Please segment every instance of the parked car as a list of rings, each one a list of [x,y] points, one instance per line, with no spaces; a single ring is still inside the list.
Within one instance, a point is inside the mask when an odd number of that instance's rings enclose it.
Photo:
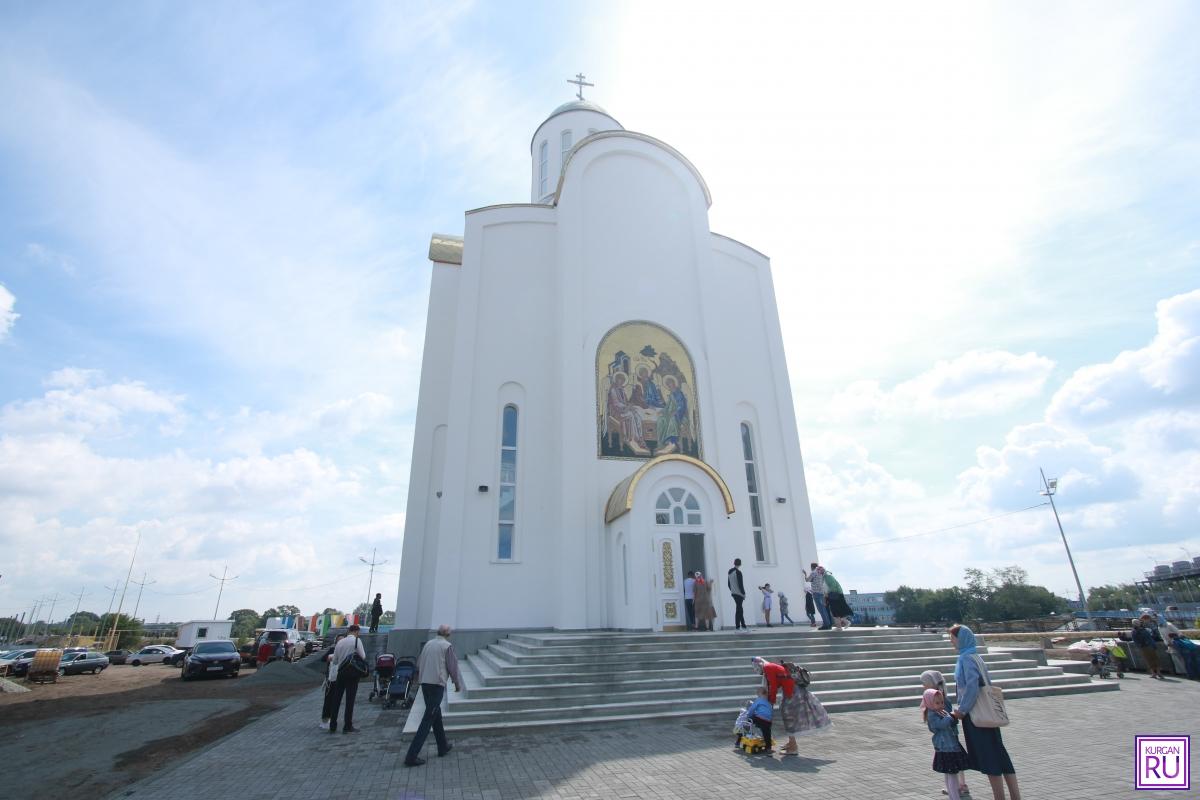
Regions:
[[[81,652],[65,653],[60,661],[59,674],[64,675],[81,674],[85,671],[95,675],[103,671],[110,663],[108,658],[101,652]]]
[[[241,656],[234,642],[229,640],[211,640],[197,643],[189,654],[184,658],[180,678],[184,680],[212,675],[216,675],[237,677],[242,661]]]
[[[104,654],[109,660],[110,664],[118,665],[117,664],[123,665],[127,663],[128,656],[132,655],[132,651],[125,649],[108,651]]]
[[[168,645],[150,645],[130,654],[127,658],[127,663],[136,666],[157,663],[173,664],[182,658],[184,652]]]
[[[238,649],[242,665],[254,666],[256,663],[256,644],[253,642],[241,645]]]
[[[19,677],[27,674],[29,666],[32,662],[33,658],[37,651],[36,649],[9,650],[0,656],[0,675],[6,674],[12,676]]]
[[[88,648],[80,646],[69,647],[63,648],[64,655],[70,653],[84,653],[88,652]]]
[[[300,632],[300,637],[304,645],[304,652],[306,655],[312,653],[318,648],[320,644],[316,638],[315,632],[309,631]]]
[[[273,661],[281,658],[288,661],[297,661],[305,655],[305,649],[298,632],[293,629],[269,629],[264,631],[258,640],[259,645],[266,643],[276,646],[275,652],[279,654],[279,647],[282,646],[282,653],[271,657],[268,661]]]

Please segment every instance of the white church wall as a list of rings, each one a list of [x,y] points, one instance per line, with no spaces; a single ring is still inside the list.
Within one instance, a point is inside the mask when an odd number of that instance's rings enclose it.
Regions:
[[[587,591],[566,597],[560,617],[562,627],[598,627],[605,624],[605,610],[601,602],[603,530],[599,514],[611,488],[636,468],[637,462],[597,459],[595,354],[601,338],[614,325],[639,318],[665,326],[685,344],[696,360],[702,356],[701,322],[696,309],[698,296],[696,258],[700,243],[707,235],[705,195],[690,171],[667,152],[635,137],[609,136],[588,144],[573,155],[559,200],[559,254],[563,328],[562,363],[577,366],[564,375],[563,460],[579,464],[581,469],[564,476],[562,530],[580,530],[586,535],[562,543],[562,563],[580,566],[587,575]],[[664,295],[654,287],[664,283],[678,288]],[[564,597],[569,588],[564,578],[558,590]],[[702,419],[702,428],[712,420]]]
[[[450,371],[445,367],[453,361],[458,302],[458,291],[461,272],[457,265],[433,264],[429,305],[423,349],[421,383],[413,445],[413,468],[410,473],[402,556],[402,563],[419,564],[420,568],[402,576],[398,586],[395,628],[428,627],[431,613],[432,581],[435,573],[437,553],[434,544],[439,523],[440,501],[436,493],[442,490],[447,414],[450,389]]]
[[[439,596],[435,612],[457,619],[460,627],[481,628],[552,625],[553,603],[547,603],[545,593],[528,591],[553,570],[553,529],[544,523],[556,501],[557,463],[551,444],[558,419],[554,363],[557,356],[555,337],[543,317],[532,311],[554,308],[553,283],[554,226],[551,210],[526,207],[498,207],[471,212],[467,220],[467,239],[473,246],[464,253],[463,278],[475,303],[469,318],[465,302],[459,321],[459,336],[473,345],[455,363],[455,386],[451,403],[453,420],[462,419],[465,428],[447,463],[448,480],[458,485],[461,503],[442,525],[442,552],[455,547],[454,598]],[[517,517],[514,558],[506,562],[496,559],[502,409],[510,400],[518,406]]]

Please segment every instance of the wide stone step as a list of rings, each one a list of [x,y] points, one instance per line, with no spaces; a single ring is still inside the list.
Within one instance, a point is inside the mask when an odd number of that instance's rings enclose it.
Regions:
[[[662,679],[645,676],[633,676],[617,682],[605,681],[576,681],[566,677],[560,682],[545,681],[501,686],[487,686],[467,680],[468,688],[454,697],[473,699],[520,697],[544,697],[569,698],[592,694],[613,696],[645,692],[688,692],[735,686],[754,688],[761,680],[751,671],[743,669],[735,673],[692,677],[677,687],[665,688]],[[891,669],[886,671],[867,670],[846,672],[813,673],[814,687],[849,688],[868,688],[879,685],[919,685],[918,673],[910,669]],[[996,678],[1033,677],[1064,674],[1060,668],[1039,666],[1032,661],[1013,661],[991,665],[990,672]],[[948,675],[952,686],[953,664],[930,666]]]
[[[669,658],[762,654],[773,657],[784,655],[797,660],[828,653],[841,653],[862,651],[883,652],[916,649],[955,653],[949,643],[938,640],[914,639],[898,639],[875,642],[825,641],[824,642],[757,639],[751,642],[744,639],[730,643],[699,643],[673,648],[662,644],[628,649],[555,648],[544,650],[535,648],[515,646],[507,640],[488,646],[488,650],[502,655],[517,664],[526,661],[551,664],[579,661],[603,662],[610,661],[642,661]]]
[[[579,661],[547,664],[540,661],[525,660],[518,663],[507,658],[503,652],[488,648],[469,656],[481,660],[499,676],[523,675],[557,676],[567,672],[574,674],[604,674],[608,673],[649,671],[666,673],[681,670],[712,669],[747,667],[750,656],[742,654],[681,658],[627,659],[608,662]],[[947,650],[922,648],[897,651],[855,651],[844,653],[817,654],[798,661],[809,670],[831,668],[826,665],[863,666],[885,664],[920,664],[932,661],[944,662],[953,657],[953,653]]]
[[[683,646],[690,643],[709,641],[728,642],[783,639],[799,640],[844,639],[856,641],[885,641],[889,639],[920,637],[935,641],[945,639],[941,634],[927,633],[914,628],[859,629],[851,628],[840,631],[819,631],[805,627],[775,627],[770,629],[756,628],[750,634],[730,630],[652,634],[648,633],[556,634],[510,634],[505,640],[541,649],[569,647],[609,648],[626,646],[655,645]]]
[[[452,702],[445,718],[446,728],[463,730],[473,727],[494,727],[499,723],[532,724],[536,723],[567,724],[619,719],[660,719],[666,717],[709,716],[725,716],[731,728],[737,713],[749,698],[744,692],[733,691],[704,697],[630,703],[604,703],[585,705],[557,705],[541,708],[531,706],[524,709],[505,708],[492,711],[476,710],[474,706],[460,710],[460,703]],[[815,692],[830,713],[846,711],[915,706],[919,703],[919,693],[912,686],[866,695],[860,692]],[[996,681],[1005,691],[1006,699],[1055,694],[1119,689],[1115,682],[1092,682],[1075,675],[1060,675],[1055,681],[1043,681],[1031,686]]]
[[[623,685],[620,690],[612,690],[600,684],[555,686],[551,687],[527,686],[485,694],[474,689],[453,695],[450,708],[456,711],[467,710],[526,709],[536,707],[558,707],[626,702],[635,705],[650,700],[690,699],[737,694],[748,699],[753,697],[761,681],[752,673],[737,680],[698,683],[694,682],[685,687],[665,686],[655,680]],[[812,688],[819,698],[834,697],[842,693],[862,693],[868,690],[872,696],[886,696],[890,693],[899,692],[907,696],[920,695],[921,685],[918,677],[910,675],[890,678],[839,680],[814,683]],[[994,682],[1000,687],[1013,686],[1053,685],[1060,683],[1064,674],[1059,668],[1033,666],[993,673]]]
[[[676,652],[725,646],[789,646],[793,648],[834,643],[863,644],[882,644],[888,642],[940,642],[948,645],[950,640],[927,633],[911,632],[894,633],[889,636],[865,636],[849,631],[823,631],[819,633],[741,634],[700,633],[678,634],[672,638],[627,639],[562,642],[555,644],[541,644],[532,640],[527,636],[511,636],[503,640],[506,647],[519,652],[538,652],[545,655],[604,655],[613,652],[634,652],[646,650],[669,650]]]

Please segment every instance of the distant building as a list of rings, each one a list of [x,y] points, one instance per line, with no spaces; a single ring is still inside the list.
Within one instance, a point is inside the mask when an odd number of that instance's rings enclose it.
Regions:
[[[855,614],[856,622],[868,617],[881,625],[895,625],[895,609],[885,602],[883,592],[861,593],[851,588],[845,598]]]

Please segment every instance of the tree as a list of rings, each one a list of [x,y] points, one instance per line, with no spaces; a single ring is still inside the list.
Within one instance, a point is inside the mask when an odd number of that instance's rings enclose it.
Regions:
[[[280,606],[270,608],[262,614],[257,627],[266,627],[268,619],[274,617],[297,616],[300,614],[300,608],[294,605],[282,604]]]
[[[1090,588],[1088,596],[1089,610],[1108,610],[1113,611],[1128,610],[1132,612],[1143,605],[1138,588],[1133,584],[1122,584],[1118,585],[1108,585]]]
[[[0,636],[6,636],[8,641],[14,641],[25,635],[26,626],[20,622],[18,618],[9,616],[11,617],[0,618]]]
[[[395,624],[395,611],[385,611],[381,617],[380,624],[390,626]]]
[[[330,614],[340,615],[344,613],[338,609],[330,607],[326,607],[321,615]]]
[[[884,600],[896,610],[896,622],[903,623],[948,622],[971,619],[987,621],[1000,621],[1044,616],[1065,609],[1065,601],[1043,587],[1029,585],[1027,571],[1016,565],[987,571],[970,567],[964,571],[964,586],[933,590],[903,586],[884,594]]]
[[[237,639],[252,638],[262,617],[258,612],[252,609],[239,609],[231,613],[228,618],[234,622],[231,631],[231,637]]]
[[[144,630],[142,621],[124,614],[116,615],[109,613],[99,619],[99,636],[102,640],[109,635],[113,628],[115,618],[118,635],[118,639],[114,646],[118,649],[134,649],[140,644],[144,636]]]
[[[357,605],[351,613],[356,614],[365,619],[369,617],[371,606],[371,604],[363,602]]]

